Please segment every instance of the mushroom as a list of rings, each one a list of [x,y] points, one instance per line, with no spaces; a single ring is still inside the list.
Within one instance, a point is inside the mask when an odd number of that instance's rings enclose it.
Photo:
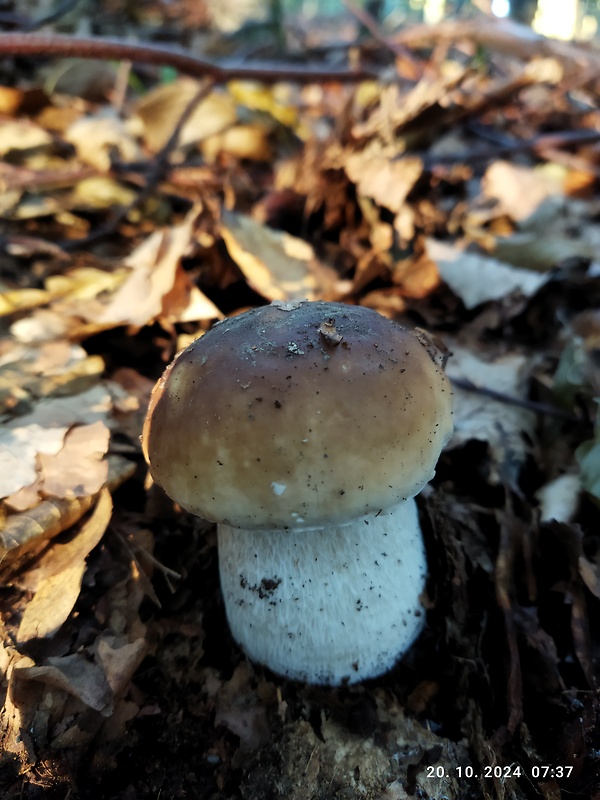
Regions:
[[[414,497],[433,476],[438,456],[451,434],[451,391],[436,347],[369,308],[318,301],[275,302],[222,321],[180,353],[165,372],[153,391],[141,440],[152,477],[181,507],[217,524],[221,587],[231,632],[248,656],[280,675],[321,685],[352,683],[380,675],[392,667],[417,637],[425,621],[421,600],[428,566]]]

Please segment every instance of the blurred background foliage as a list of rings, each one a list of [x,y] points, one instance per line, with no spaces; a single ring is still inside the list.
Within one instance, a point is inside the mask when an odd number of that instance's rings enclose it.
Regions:
[[[590,39],[596,34],[600,15],[600,0],[355,0],[353,5],[362,7],[385,29],[395,29],[400,26],[422,22],[435,23],[454,17],[469,17],[483,13],[499,17],[509,17],[519,22],[532,26],[539,33],[564,39]],[[336,17],[345,13],[351,4],[338,0],[271,0],[267,3],[248,0],[232,0],[228,2],[209,0],[207,4],[218,25],[224,29],[234,30],[246,19],[268,18],[272,21],[280,20],[290,15],[312,18],[316,16]]]

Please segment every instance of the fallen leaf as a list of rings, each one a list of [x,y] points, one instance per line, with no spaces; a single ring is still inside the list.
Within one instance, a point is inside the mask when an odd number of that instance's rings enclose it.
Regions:
[[[109,716],[113,708],[113,696],[103,670],[99,665],[88,660],[85,655],[76,653],[61,657],[48,657],[44,666],[36,666],[16,667],[14,671],[15,678],[22,680],[32,680],[41,682],[46,685],[63,691],[77,698],[87,706],[99,712],[105,716]]]
[[[38,454],[44,453],[51,454],[57,453],[62,446],[67,427],[47,427],[33,422],[19,427],[0,429],[0,498],[6,497],[34,483],[37,477],[36,463]]]
[[[108,449],[110,434],[108,428],[101,420],[91,424],[74,426],[66,435],[63,446],[59,452],[51,455],[41,453],[38,460],[42,493],[47,497],[80,497],[96,494],[105,483],[108,475],[108,463],[103,459]]]
[[[540,504],[540,521],[545,522],[553,520],[565,523],[573,522],[579,502],[582,488],[580,476],[575,474],[564,474],[545,484],[537,490],[536,496]]]
[[[147,93],[135,106],[135,112],[142,121],[144,139],[154,151],[160,150],[168,141],[188,105],[199,91],[201,84],[197,81],[185,77],[170,83],[161,85]],[[236,102],[228,93],[216,90],[206,97],[198,104],[180,132],[178,141],[179,147],[199,142],[228,128],[237,121]]]
[[[0,316],[4,316],[28,309],[36,307],[48,302],[49,296],[46,291],[39,289],[18,289],[3,291],[0,294]]]
[[[99,315],[97,321],[106,324],[127,324],[140,327],[160,318],[176,321],[195,319],[219,319],[223,316],[217,307],[195,287],[181,266],[181,260],[191,249],[194,243],[194,227],[199,210],[193,209],[183,222],[168,229],[155,231],[126,259],[125,263],[131,270],[130,274]]]
[[[112,110],[106,111],[102,110],[96,114],[80,118],[73,122],[63,134],[65,140],[74,145],[79,159],[93,166],[102,171],[108,171],[115,156],[122,162],[130,162],[142,159],[142,152],[135,138],[131,133],[131,125],[127,123]]]
[[[203,157],[207,163],[214,163],[222,152],[239,159],[244,159],[258,161],[270,161],[273,157],[273,150],[270,140],[271,131],[263,124],[236,124],[224,131],[207,138],[203,141],[200,147]]]
[[[334,271],[318,262],[312,246],[303,240],[285,232],[273,230],[245,215],[224,211],[221,224],[221,234],[231,257],[239,266],[250,286],[269,300],[317,299],[340,287],[340,283]]]
[[[79,211],[100,210],[116,208],[127,208],[133,204],[137,198],[137,192],[114,179],[106,176],[95,176],[81,179],[65,199],[64,207]]]
[[[70,427],[76,424],[90,424],[99,420],[105,421],[109,418],[112,405],[111,394],[103,384],[100,383],[83,392],[68,396],[47,398],[40,400],[29,413],[23,415],[8,423],[7,427],[12,430],[33,424],[37,424],[43,428]]]
[[[0,531],[0,571],[1,578],[5,583],[10,575],[14,575],[23,564],[32,558],[46,546],[48,541],[78,522],[94,503],[96,495],[80,498],[58,499],[54,501],[46,500],[26,512],[9,515]],[[112,492],[135,473],[135,463],[119,456],[111,455],[108,458],[108,487]]]
[[[453,416],[454,424],[454,433],[447,447],[451,449],[462,445],[472,440],[477,440],[488,444],[497,467],[513,476],[524,462],[528,451],[528,446],[523,435],[533,436],[536,419],[533,413],[521,407],[497,400],[476,391],[469,391],[453,386],[454,406]],[[466,380],[476,388],[488,389],[524,401],[527,396],[527,383],[523,376],[528,364],[527,357],[520,355],[508,355],[492,361],[485,361],[469,351],[450,341],[446,341],[452,354],[445,369],[449,378]],[[493,482],[497,482],[501,476],[498,472],[490,477]]]
[[[499,160],[488,167],[482,180],[483,197],[498,200],[498,205],[493,211],[506,214],[516,221],[522,221],[531,216],[547,198],[563,194],[565,170],[555,165],[545,165],[534,168]]]
[[[0,121],[0,156],[4,156],[11,151],[45,149],[49,148],[52,144],[53,140],[52,136],[45,130],[34,123],[25,119],[4,119]]]
[[[548,276],[528,270],[510,266],[487,256],[465,252],[456,246],[433,239],[426,239],[426,248],[428,257],[435,262],[442,279],[462,301],[466,308],[470,310],[485,302],[499,300],[517,291],[526,297],[531,297],[549,280]]]
[[[415,156],[387,157],[380,152],[381,148],[377,142],[362,151],[349,154],[345,163],[345,171],[351,181],[356,184],[358,192],[395,213],[400,212],[408,195],[422,174],[423,166],[421,159]]]
[[[119,642],[119,638],[110,633],[105,633],[99,637],[96,643],[96,651],[98,659],[103,669],[108,683],[114,696],[118,697],[123,693],[146,654],[148,647],[145,638],[139,638],[131,642]]]
[[[97,505],[89,519],[73,539],[66,543],[54,544],[44,555],[43,561],[34,571],[38,584],[32,599],[26,606],[17,635],[17,640],[20,645],[33,639],[53,636],[64,623],[74,607],[80,592],[88,554],[99,543],[109,523],[112,512],[112,499],[107,489],[100,493]],[[28,584],[28,579],[26,573],[21,579],[21,583]]]

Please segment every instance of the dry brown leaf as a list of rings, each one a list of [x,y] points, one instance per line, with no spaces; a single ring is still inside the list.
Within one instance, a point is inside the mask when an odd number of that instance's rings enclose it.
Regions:
[[[199,212],[194,208],[182,223],[153,233],[126,259],[125,264],[131,268],[131,273],[99,316],[98,321],[105,324],[128,324],[138,328],[158,319],[163,318],[172,321],[222,318],[222,314],[214,304],[193,285],[181,266],[181,259],[192,249],[194,242],[194,226]]]
[[[4,316],[28,309],[34,308],[48,302],[50,296],[45,290],[27,288],[25,289],[8,290],[0,292],[0,316]]]
[[[49,149],[53,142],[53,138],[49,133],[29,120],[23,118],[19,119],[3,119],[0,123],[0,156],[4,156],[11,151],[26,150]]]
[[[271,229],[247,216],[224,210],[222,217],[221,233],[231,258],[237,263],[251,287],[269,300],[309,299],[316,300],[341,289],[341,284],[333,270],[319,263],[310,244],[287,233]]]
[[[113,708],[113,696],[103,670],[100,666],[88,660],[85,655],[75,653],[62,657],[48,657],[46,665],[40,666],[16,667],[14,671],[15,678],[22,680],[32,680],[41,682],[46,685],[63,691],[77,698],[87,706],[99,712],[105,716],[109,716]]]
[[[79,521],[92,505],[96,497],[89,496],[84,498],[58,499],[54,501],[45,500],[27,512],[14,514],[8,517],[0,531],[0,574],[4,582],[19,569],[22,564],[30,559],[46,546],[48,540],[63,532]],[[130,478],[135,471],[135,464],[119,456],[109,455],[108,460],[109,469],[108,476],[108,487],[112,492],[125,481]]]
[[[545,200],[550,197],[562,195],[565,177],[565,170],[554,165],[545,165],[541,168],[533,168],[498,160],[488,167],[482,181],[483,196],[498,200],[498,206],[493,210],[506,214],[516,221],[522,221],[531,216]]]
[[[450,74],[441,76],[437,79],[431,80],[422,79],[407,93],[403,94],[397,85],[393,84],[380,91],[378,105],[364,122],[355,123],[352,129],[353,137],[360,138],[378,135],[384,140],[392,141],[395,132],[416,119],[425,112],[438,105],[443,107],[449,105],[450,92],[468,75],[468,68],[456,66],[456,69],[449,71]]]
[[[153,150],[158,151],[166,144],[188,105],[199,91],[201,84],[197,81],[185,77],[168,84],[163,84],[147,93],[136,105],[135,111],[142,121],[145,140]],[[236,103],[229,94],[216,90],[199,103],[189,119],[184,125],[179,137],[179,146],[188,145],[199,142],[228,128],[237,121]]]
[[[57,453],[62,446],[67,427],[47,427],[33,422],[13,428],[6,428],[0,432],[0,497],[7,497],[34,483],[37,477],[36,464],[38,454],[44,453],[53,454]]]
[[[376,142],[362,151],[349,154],[345,164],[345,171],[349,178],[357,187],[358,193],[372,199],[380,205],[396,213],[400,212],[408,195],[422,174],[423,166],[421,159],[415,156],[406,156],[398,158],[388,157],[381,151],[380,145]]]
[[[42,399],[34,407],[32,411],[21,416],[7,425],[9,429],[21,428],[32,424],[36,424],[43,428],[63,427],[69,427],[76,424],[90,424],[99,420],[104,421],[109,418],[112,406],[112,401],[110,393],[104,384],[100,383],[81,393],[64,397],[57,397]]]
[[[424,298],[438,287],[440,283],[440,276],[437,268],[433,261],[425,255],[401,261],[396,264],[392,273],[392,279],[394,284],[398,285],[403,296],[413,298]]]
[[[579,572],[585,584],[591,593],[596,597],[600,599],[600,565],[597,561],[593,561],[583,556],[579,556]]]
[[[19,582],[31,588],[31,580],[38,584],[32,599],[26,606],[17,635],[17,641],[21,644],[33,639],[53,636],[64,623],[71,612],[79,595],[86,566],[86,559],[92,549],[99,543],[109,523],[112,512],[112,500],[109,491],[105,489],[100,493],[97,505],[89,519],[73,539],[67,543],[55,544],[44,554],[44,559],[33,569],[33,575],[23,575]]]
[[[470,310],[483,303],[501,299],[517,291],[526,297],[532,296],[549,280],[548,276],[528,270],[510,266],[487,256],[462,251],[458,246],[432,239],[426,239],[427,255],[436,265],[442,279],[462,301],[466,308]]]
[[[454,434],[447,446],[450,450],[474,439],[488,444],[497,466],[500,470],[518,468],[524,461],[529,448],[523,434],[533,437],[536,423],[535,414],[516,405],[504,403],[474,391],[467,391],[455,386],[453,390],[454,404],[453,418],[454,422]],[[527,398],[528,383],[525,374],[528,364],[527,357],[520,355],[508,355],[493,361],[484,361],[469,350],[446,339],[452,355],[447,364],[446,371],[450,379],[461,379],[470,382],[473,386],[491,390],[523,400]],[[501,472],[489,476],[492,483],[500,480]]]
[[[106,176],[90,176],[79,181],[64,199],[64,208],[81,211],[88,211],[130,207],[136,200],[138,195],[136,191],[114,179]]]
[[[215,163],[220,153],[226,153],[236,158],[258,161],[270,161],[273,157],[273,150],[270,140],[270,130],[263,124],[247,124],[243,125],[235,125],[230,128],[203,141],[200,148],[206,163]]]
[[[98,659],[103,669],[108,683],[114,696],[119,697],[124,691],[130,682],[134,674],[147,652],[147,641],[143,638],[139,638],[132,641],[122,641],[124,637],[118,637],[110,633],[100,635],[96,643],[96,651]]]
[[[35,665],[32,659],[19,653],[12,645],[0,641],[0,684],[2,703],[2,714],[0,714],[0,765],[6,762],[14,765],[15,761],[25,773],[36,761],[36,753],[30,736],[24,734],[25,729],[23,716],[19,707],[15,701],[12,682],[15,666],[26,667]]]
[[[40,454],[38,461],[43,494],[47,497],[80,497],[96,494],[105,483],[108,475],[108,464],[103,458],[108,449],[110,433],[104,422],[98,421],[89,425],[75,426],[66,434],[63,447],[57,454]]]
[[[78,157],[83,161],[103,171],[108,171],[111,166],[111,162],[116,154],[121,162],[141,160],[142,152],[136,140],[131,132],[131,127],[111,109],[99,111],[99,113],[78,119],[72,123],[63,135],[66,140],[75,146]]]
[[[39,347],[32,347],[8,338],[0,341],[0,410],[10,413],[20,401],[31,403],[38,399],[57,394],[72,394],[83,389],[89,384],[97,382],[105,368],[104,360],[99,356],[88,356],[83,348],[63,341],[45,342]]]
[[[270,731],[267,715],[267,705],[264,697],[259,697],[257,690],[252,686],[253,670],[247,661],[241,663],[236,669],[230,680],[223,684],[218,693],[214,725],[223,725],[240,738],[240,745],[243,750],[255,750],[264,745],[270,739]],[[263,688],[263,695],[270,685],[267,683]]]
[[[13,116],[19,109],[24,97],[24,93],[21,89],[5,86],[0,86],[0,113],[4,116]]]

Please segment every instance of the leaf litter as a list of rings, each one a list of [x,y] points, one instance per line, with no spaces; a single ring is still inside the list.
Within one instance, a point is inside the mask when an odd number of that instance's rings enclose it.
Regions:
[[[200,83],[153,67],[127,67],[128,87],[118,87],[119,71],[103,62],[56,62],[49,80],[33,63],[0,91],[3,108],[3,248],[0,284],[0,697],[0,788],[5,797],[145,797],[261,798],[588,798],[600,792],[597,678],[600,661],[599,436],[596,421],[598,392],[597,144],[590,138],[598,125],[595,55],[568,45],[531,41],[522,28],[481,20],[478,28],[466,20],[387,35],[387,77],[354,85],[328,80],[305,86],[233,81],[200,96]],[[388,675],[362,686],[329,690],[289,683],[246,661],[229,636],[219,592],[214,529],[177,509],[147,478],[138,440],[151,386],[179,346],[201,335],[217,320],[266,301],[302,297],[360,303],[442,339],[451,352],[447,371],[455,386],[455,433],[419,503],[429,552],[426,631],[405,659]],[[374,54],[366,39],[356,49],[367,62]],[[144,5],[140,20],[167,13]],[[547,764],[564,766],[563,775],[541,772]]]

